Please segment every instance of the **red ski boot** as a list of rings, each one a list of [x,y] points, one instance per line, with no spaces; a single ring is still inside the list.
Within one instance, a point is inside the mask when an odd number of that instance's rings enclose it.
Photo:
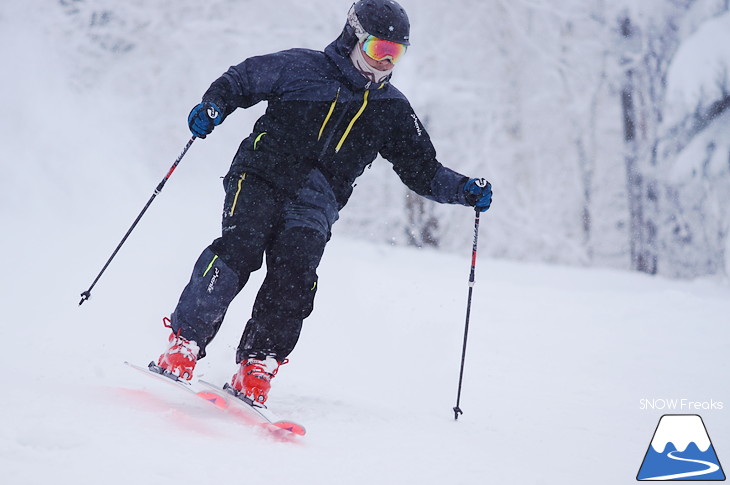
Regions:
[[[182,379],[188,380],[192,379],[199,352],[199,348],[195,341],[190,341],[178,334],[172,333],[169,338],[169,348],[158,358],[158,365],[166,371]],[[170,327],[170,320],[164,317],[165,326]]]
[[[288,360],[279,362],[272,357],[268,357],[264,360],[250,358],[241,362],[238,372],[232,376],[232,386],[246,397],[257,403],[262,404],[266,402],[271,385],[270,381],[277,373],[280,365],[287,364]]]

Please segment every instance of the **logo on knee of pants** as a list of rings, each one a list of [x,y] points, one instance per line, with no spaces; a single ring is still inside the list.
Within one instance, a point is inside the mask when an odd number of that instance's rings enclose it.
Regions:
[[[208,286],[207,291],[210,294],[212,294],[215,285],[220,274],[220,271],[218,267],[214,267],[214,273],[212,277]]]

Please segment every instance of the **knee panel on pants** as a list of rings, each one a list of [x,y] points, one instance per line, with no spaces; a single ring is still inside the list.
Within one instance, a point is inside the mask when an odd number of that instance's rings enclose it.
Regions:
[[[252,315],[240,343],[238,354],[238,359],[263,355],[274,355],[282,360],[292,351],[298,340],[302,327],[303,320],[311,314],[318,285],[317,268],[323,254],[326,238],[318,230],[298,227],[286,230],[279,235],[276,242],[267,256],[267,275],[257,296]]]
[[[194,266],[190,280],[183,291],[179,301],[172,315],[172,325],[173,331],[178,332],[183,336],[194,341],[199,345],[201,359],[205,354],[205,347],[215,335],[219,329],[229,305],[238,293],[245,282],[241,281],[237,274],[226,265],[209,247],[201,255]]]
[[[266,301],[266,306],[278,307],[275,313],[291,318],[303,319],[311,314],[318,283],[318,278],[316,270],[321,260],[326,242],[326,238],[319,231],[308,228],[296,227],[284,231],[279,237],[275,246],[267,256],[267,275],[261,292],[263,296],[272,301]]]

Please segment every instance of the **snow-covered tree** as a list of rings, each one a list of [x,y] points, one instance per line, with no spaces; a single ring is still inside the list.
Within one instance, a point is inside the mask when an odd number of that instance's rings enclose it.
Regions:
[[[730,114],[730,14],[726,11],[706,19],[681,45],[673,58],[667,74],[666,116],[664,120],[660,153],[664,160],[667,203],[671,209],[666,214],[663,251],[673,272],[685,276],[726,271],[730,275],[730,238]]]

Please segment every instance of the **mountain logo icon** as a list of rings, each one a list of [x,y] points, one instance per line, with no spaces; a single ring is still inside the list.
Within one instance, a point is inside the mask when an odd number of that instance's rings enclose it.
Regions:
[[[667,481],[671,480],[714,481],[724,481],[726,478],[708,434],[702,418],[698,415],[668,415],[661,416],[636,478],[639,481]]]

